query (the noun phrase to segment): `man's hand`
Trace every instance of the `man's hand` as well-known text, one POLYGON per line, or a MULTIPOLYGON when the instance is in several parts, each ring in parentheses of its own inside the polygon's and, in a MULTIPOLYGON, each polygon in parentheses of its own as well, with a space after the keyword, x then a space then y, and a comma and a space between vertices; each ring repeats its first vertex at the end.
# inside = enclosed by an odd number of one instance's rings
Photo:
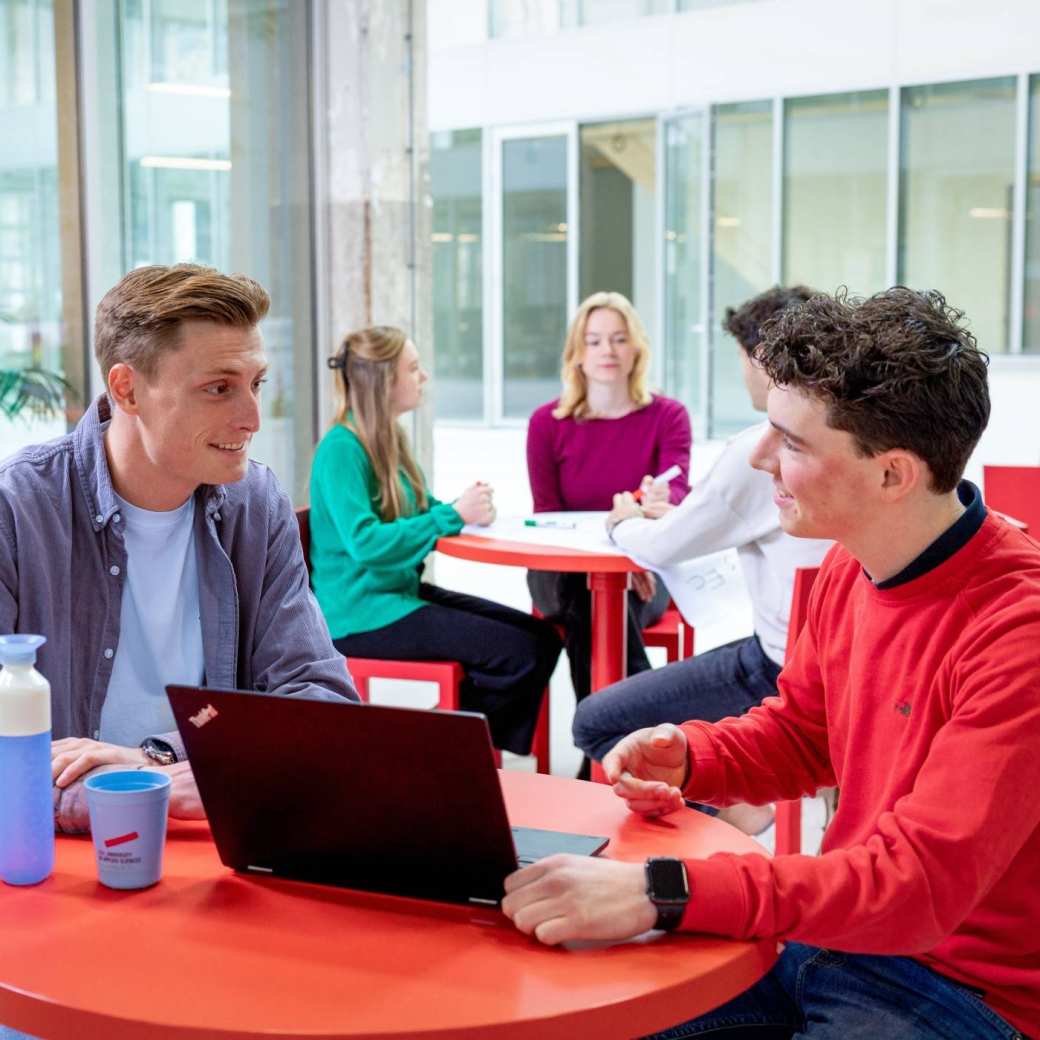
POLYGON ((659 816, 684 807, 682 788, 687 780, 688 762, 688 745, 684 732, 670 722, 656 726, 637 730, 621 740, 603 759, 602 765, 608 781, 613 784, 615 793, 625 800, 630 810, 645 816, 659 816))
POLYGON ((632 588, 640 600, 645 603, 649 602, 653 599, 656 588, 656 580, 654 574, 649 572, 633 572, 631 576, 632 588))
POLYGON ((505 881, 506 894, 501 908, 519 930, 550 946, 570 940, 622 940, 652 929, 658 915, 647 895, 644 865, 559 853, 508 875, 505 881))
POLYGON ((165 773, 171 778, 171 787, 169 807, 169 815, 173 818, 189 820, 203 820, 206 816, 189 761, 181 761, 165 767, 159 767, 157 771, 165 773))
POLYGON ((52 778, 56 787, 64 788, 96 767, 116 764, 136 768, 151 761, 140 748, 133 748, 82 738, 65 738, 52 743, 52 778))

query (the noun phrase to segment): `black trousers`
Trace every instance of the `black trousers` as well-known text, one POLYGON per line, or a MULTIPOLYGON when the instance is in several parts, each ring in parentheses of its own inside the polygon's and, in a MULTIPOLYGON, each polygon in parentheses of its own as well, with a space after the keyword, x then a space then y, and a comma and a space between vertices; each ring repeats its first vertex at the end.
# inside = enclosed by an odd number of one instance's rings
MULTIPOLYGON (((563 624, 565 631, 565 641, 574 691, 579 702, 591 693, 591 660, 592 626, 591 593, 587 586, 587 575, 583 573, 529 571, 526 577, 535 607, 548 619, 563 624)), ((641 636, 642 629, 660 619, 669 602, 669 595, 663 583, 658 579, 654 597, 646 604, 633 593, 628 592, 627 647, 627 674, 631 676, 651 668, 641 636)))
POLYGON ((419 594, 427 605, 384 627, 335 640, 335 647, 346 656, 381 659, 456 660, 464 667, 467 675, 460 688, 460 707, 487 715, 494 746, 519 754, 529 753, 542 698, 563 646, 552 624, 499 603, 421 583, 419 594))

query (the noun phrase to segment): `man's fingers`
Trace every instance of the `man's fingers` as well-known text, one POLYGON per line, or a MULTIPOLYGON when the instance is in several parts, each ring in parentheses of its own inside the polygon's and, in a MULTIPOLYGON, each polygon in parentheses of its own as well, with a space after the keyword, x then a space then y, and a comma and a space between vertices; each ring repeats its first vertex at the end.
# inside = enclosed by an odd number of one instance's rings
POLYGON ((90 770, 103 763, 103 759, 94 754, 86 753, 75 758, 69 763, 64 768, 54 781, 55 785, 60 788, 65 787, 90 770))
POLYGON ((572 938, 575 934, 570 918, 563 916, 554 916, 538 924, 533 931, 534 937, 543 944, 553 946, 572 938))
POLYGON ((655 727, 650 735, 650 743, 655 747, 660 748, 669 747, 678 739, 682 737, 682 733, 674 724, 668 723, 664 723, 655 727))
POLYGON ((504 889, 507 894, 514 892, 526 886, 539 879, 545 872, 545 868, 541 863, 545 861, 540 861, 515 871, 506 877, 504 883, 504 889))

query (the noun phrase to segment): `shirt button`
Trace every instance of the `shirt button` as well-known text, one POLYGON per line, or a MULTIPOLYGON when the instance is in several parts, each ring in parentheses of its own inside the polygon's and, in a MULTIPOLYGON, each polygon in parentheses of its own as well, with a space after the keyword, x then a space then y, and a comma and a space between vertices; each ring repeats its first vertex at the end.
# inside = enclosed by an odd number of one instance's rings
POLYGON ((117 565, 113 565, 109 568, 111 576, 118 576, 120 573, 120 569, 117 565))
POLYGON ((100 526, 103 522, 103 515, 99 514, 95 518, 95 522, 100 526))
POLYGON ((114 650, 111 648, 106 648, 104 651, 104 657, 107 659, 112 659, 114 655, 114 650))
POLYGON ((221 517, 219 512, 215 512, 213 515, 213 519, 216 521, 220 521, 221 517))
POLYGON ((113 521, 118 524, 121 520, 121 516, 118 512, 113 515, 113 521))
POLYGON ((96 729, 93 734, 93 739, 98 740, 100 739, 100 731, 96 729))

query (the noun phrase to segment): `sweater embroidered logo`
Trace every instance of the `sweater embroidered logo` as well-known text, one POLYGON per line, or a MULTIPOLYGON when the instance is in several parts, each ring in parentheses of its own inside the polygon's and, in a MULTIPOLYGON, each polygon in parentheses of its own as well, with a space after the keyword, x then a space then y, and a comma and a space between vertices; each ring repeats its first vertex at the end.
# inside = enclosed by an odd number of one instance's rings
POLYGON ((911 713, 911 705, 905 701, 900 701, 895 704, 895 710, 897 711, 905 717, 909 717, 911 713))

